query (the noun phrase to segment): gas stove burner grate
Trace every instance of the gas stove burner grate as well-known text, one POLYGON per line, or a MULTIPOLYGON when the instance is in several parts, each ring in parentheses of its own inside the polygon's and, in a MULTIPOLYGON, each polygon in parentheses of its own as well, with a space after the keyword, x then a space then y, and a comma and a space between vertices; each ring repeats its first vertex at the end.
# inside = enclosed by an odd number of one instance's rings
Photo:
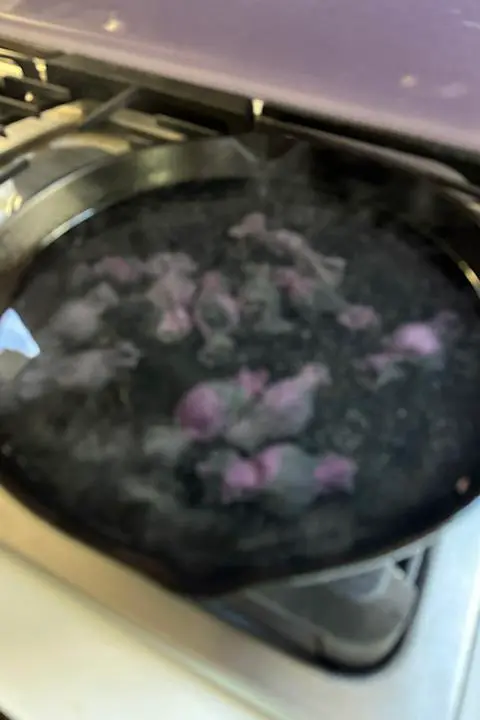
MULTIPOLYGON (((90 145, 92 135, 104 137, 101 145, 121 144, 124 151, 166 143, 179 143, 188 139, 247 132, 253 128, 252 104, 250 100, 215 91, 211 91, 146 74, 119 68, 77 56, 15 45, 0 39, 0 183, 13 177, 19 157, 55 142, 64 143, 75 133, 77 146, 84 139, 84 145, 90 145)), ((22 162, 29 162, 28 154, 22 162)))
POLYGON ((49 82, 47 78, 46 66, 43 60, 11 50, 0 50, 0 133, 3 137, 7 137, 7 126, 11 123, 29 117, 39 117, 42 112, 59 104, 69 102, 71 98, 71 94, 68 88, 49 82))
POLYGON ((396 655, 408 633, 421 599, 423 585, 428 576, 429 551, 419 551, 400 562, 390 561, 370 571, 331 582, 298 586, 293 582, 262 589, 240 592, 223 599, 204 603, 204 608, 222 621, 299 658, 341 673, 374 672, 396 655))

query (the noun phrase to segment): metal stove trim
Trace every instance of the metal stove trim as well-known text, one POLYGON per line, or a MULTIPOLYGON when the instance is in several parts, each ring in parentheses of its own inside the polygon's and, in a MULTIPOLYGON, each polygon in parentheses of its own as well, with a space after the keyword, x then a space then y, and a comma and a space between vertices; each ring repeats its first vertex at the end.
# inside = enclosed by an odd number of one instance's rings
POLYGON ((8 125, 8 135, 0 139, 0 162, 3 164, 10 161, 19 155, 42 143, 46 143, 61 135, 74 130, 78 127, 91 109, 92 104, 85 101, 79 101, 60 105, 51 109, 43 111, 39 117, 28 117, 8 125))
POLYGON ((308 720, 322 712, 331 717, 354 717, 358 720, 403 720, 410 717, 455 720, 460 710, 479 618, 480 600, 480 505, 476 504, 444 529, 432 554, 431 566, 417 617, 401 650, 388 666, 375 674, 356 678, 336 676, 297 661, 216 620, 199 609, 122 566, 60 533, 26 510, 5 491, 0 489, 0 544, 89 596, 115 613, 134 623, 148 645, 187 664, 199 673, 254 703, 263 711, 267 708, 290 720, 308 720))
POLYGON ((4 490, 0 490, 0 544, 82 592, 137 626, 146 643, 160 652, 173 655, 201 674, 256 704, 261 709, 274 709, 278 717, 306 720, 321 712, 358 720, 403 720, 407 718, 434 717, 438 720, 453 720, 459 713, 479 617, 480 599, 480 557, 479 506, 465 513, 444 529, 434 550, 429 575, 417 617, 401 650, 391 663, 376 674, 356 678, 336 676, 303 664, 221 623, 186 601, 176 597, 130 570, 65 536, 30 513, 4 490))

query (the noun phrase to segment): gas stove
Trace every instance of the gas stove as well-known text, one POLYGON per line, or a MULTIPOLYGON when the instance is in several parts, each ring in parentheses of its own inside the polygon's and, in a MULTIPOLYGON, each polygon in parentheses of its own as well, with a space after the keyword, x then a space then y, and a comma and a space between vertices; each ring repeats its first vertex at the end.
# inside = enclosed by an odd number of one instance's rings
MULTIPOLYGON (((321 706, 332 716, 382 717, 435 717, 439 720, 457 718, 476 632, 480 599, 480 537, 477 506, 436 536, 430 547, 416 546, 379 564, 356 567, 347 574, 318 580, 310 576, 191 605, 176 599, 132 573, 60 534, 21 508, 5 491, 0 495, 1 545, 61 578, 142 627, 148 633, 165 637, 193 662, 202 661, 204 670, 222 683, 236 682, 240 692, 273 704, 290 717, 307 718, 321 706), (418 679, 430 672, 435 691, 418 679)), ((256 129, 321 143, 334 149, 348 147, 370 159, 419 175, 475 202, 479 192, 474 183, 480 175, 476 159, 411 140, 390 139, 388 147, 377 143, 377 133, 301 116, 258 100, 205 89, 85 58, 11 45, 0 51, 0 219, 12 217, 27 201, 42 202, 49 188, 73 178, 81 179, 80 191, 107 157, 126 155, 134 150, 219 135, 242 135, 256 129)), ((45 203, 45 236, 51 240, 97 212, 95 190, 74 196, 65 191, 65 207, 52 209, 45 203)), ((11 376, 25 360, 22 355, 6 351, 0 357, 1 379, 11 376)), ((14 277, 2 277, 2 288, 7 292, 14 277)))

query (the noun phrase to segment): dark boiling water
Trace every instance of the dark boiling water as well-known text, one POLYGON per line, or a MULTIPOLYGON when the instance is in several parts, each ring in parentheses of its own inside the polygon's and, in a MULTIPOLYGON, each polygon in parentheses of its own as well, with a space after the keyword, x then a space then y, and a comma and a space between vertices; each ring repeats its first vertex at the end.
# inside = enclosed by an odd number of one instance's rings
POLYGON ((329 194, 309 183, 272 182, 268 203, 260 209, 244 187, 193 187, 137 198, 100 214, 69 233, 42 257, 14 305, 43 351, 2 392, 1 429, 20 489, 53 512, 173 570, 180 586, 191 576, 207 586, 212 577, 254 578, 268 572, 287 573, 355 556, 362 550, 386 549, 410 529, 420 530, 446 502, 454 503, 455 484, 461 476, 475 477, 478 430, 478 351, 480 338, 470 292, 461 290, 438 269, 422 238, 396 221, 379 217, 373 194, 366 205, 329 194))

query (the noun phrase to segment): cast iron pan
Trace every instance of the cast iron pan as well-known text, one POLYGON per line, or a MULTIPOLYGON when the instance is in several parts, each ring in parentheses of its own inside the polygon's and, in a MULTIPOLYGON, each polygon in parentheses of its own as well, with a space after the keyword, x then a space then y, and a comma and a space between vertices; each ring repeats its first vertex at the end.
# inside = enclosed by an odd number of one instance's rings
POLYGON ((37 342, 41 352, 1 388, 0 418, 1 462, 7 488, 53 524, 180 592, 208 595, 283 577, 344 567, 386 554, 427 535, 475 498, 480 489, 478 450, 480 420, 478 299, 471 281, 480 234, 471 210, 407 176, 344 153, 297 145, 272 157, 271 144, 254 151, 251 145, 223 139, 147 151, 109 162, 85 177, 73 179, 23 210, 4 229, 0 241, 12 245, 36 234, 59 238, 35 258, 10 301, 37 342))

